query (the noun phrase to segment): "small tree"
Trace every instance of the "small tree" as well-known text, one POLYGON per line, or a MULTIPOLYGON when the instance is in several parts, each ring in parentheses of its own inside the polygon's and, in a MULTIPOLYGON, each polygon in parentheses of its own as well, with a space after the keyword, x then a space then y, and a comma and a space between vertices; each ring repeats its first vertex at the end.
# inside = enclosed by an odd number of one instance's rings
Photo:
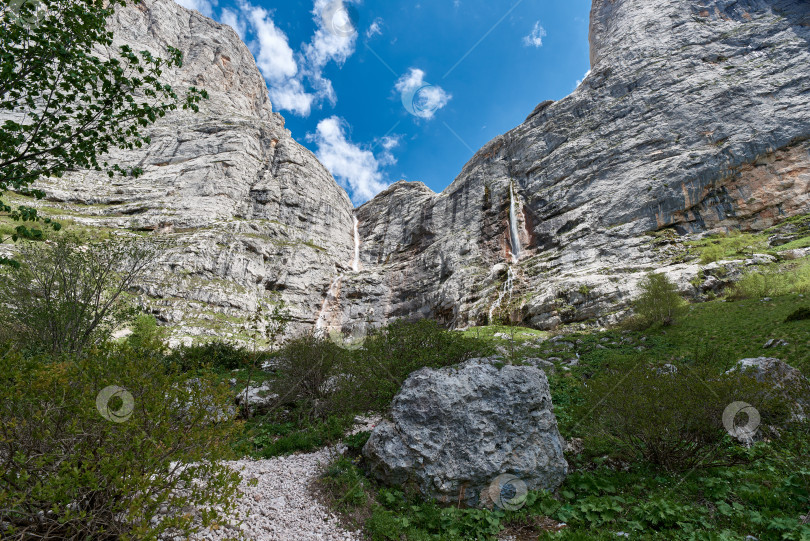
POLYGON ((158 253, 154 243, 132 238, 121 238, 83 245, 77 237, 64 235, 49 243, 26 243, 21 245, 20 267, 4 267, 0 279, 0 323, 15 330, 18 340, 27 345, 56 354, 82 352, 85 348, 109 338, 112 331, 135 315, 129 303, 125 302, 124 294, 136 285, 158 253))
POLYGON ((253 354, 249 364, 247 385, 245 391, 245 413, 247 417, 251 416, 250 404, 248 398, 254 370, 258 370, 260 362, 264 356, 257 350, 257 345, 260 340, 266 340, 267 351, 272 352, 281 345, 288 326, 291 319, 291 315, 284 301, 279 295, 273 304, 273 308, 265 318, 264 313, 267 307, 263 308, 263 302, 259 299, 254 315, 251 319, 251 326, 250 331, 253 344, 253 354))
MULTIPOLYGON (((139 168, 126 170, 102 159, 112 147, 131 149, 150 143, 150 138, 140 130, 179 107, 196 111, 200 100, 207 98, 207 92, 192 87, 181 98, 161 78, 164 70, 181 67, 182 52, 168 46, 168 59, 157 58, 147 51, 137 52, 126 46, 112 48, 113 36, 107 21, 117 8, 127 5, 128 0, 20 0, 0 5, 0 110, 5 118, 0 127, 0 196, 10 188, 41 199, 43 191, 30 189, 30 184, 45 176, 60 176, 72 169, 106 170, 111 176, 116 173, 139 174, 139 168)), ((14 209, 0 200, 0 215, 7 214, 16 221, 35 222, 40 220, 36 210, 23 206, 14 209)), ((13 238, 37 238, 42 232, 19 225, 13 238)))
POLYGON ((684 314, 687 308, 686 303, 679 293, 676 285, 669 280, 664 274, 650 273, 640 282, 641 294, 634 303, 635 321, 640 327, 646 328, 658 324, 665 326, 673 325, 676 320, 684 314))

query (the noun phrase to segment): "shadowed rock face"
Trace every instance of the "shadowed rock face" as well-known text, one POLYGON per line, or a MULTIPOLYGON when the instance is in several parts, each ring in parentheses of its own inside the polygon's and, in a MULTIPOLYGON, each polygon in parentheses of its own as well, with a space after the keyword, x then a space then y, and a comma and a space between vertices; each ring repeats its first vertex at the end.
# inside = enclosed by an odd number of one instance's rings
POLYGON ((166 0, 147 0, 139 7, 120 11, 114 23, 119 41, 160 53, 170 44, 185 51, 186 65, 169 81, 178 89, 194 84, 212 93, 199 116, 177 111, 152 128, 153 143, 142 151, 116 153, 112 160, 144 167, 144 177, 112 181, 93 173, 76 174, 46 190, 84 223, 173 234, 180 243, 146 289, 148 306, 187 335, 206 334, 238 338, 242 320, 275 291, 291 305, 297 334, 313 327, 320 314, 328 329, 360 329, 399 317, 431 317, 455 327, 484 322, 495 299, 502 297, 500 314, 544 328, 575 321, 611 322, 617 318, 648 270, 666 271, 687 292, 698 265, 678 264, 645 233, 670 227, 677 235, 734 229, 760 230, 792 214, 810 212, 810 6, 806 0, 594 0, 591 18, 591 73, 571 95, 558 102, 542 102, 520 126, 488 143, 465 166, 453 183, 439 195, 418 183, 399 182, 356 211, 361 242, 359 272, 352 271, 354 248, 352 207, 349 198, 312 154, 294 141, 269 103, 265 84, 248 50, 232 30, 166 0), (521 259, 512 266, 509 222, 510 184, 515 194, 521 259), (332 284, 341 275, 339 295, 324 305, 332 284), (513 288, 505 292, 503 284, 510 264, 513 288))

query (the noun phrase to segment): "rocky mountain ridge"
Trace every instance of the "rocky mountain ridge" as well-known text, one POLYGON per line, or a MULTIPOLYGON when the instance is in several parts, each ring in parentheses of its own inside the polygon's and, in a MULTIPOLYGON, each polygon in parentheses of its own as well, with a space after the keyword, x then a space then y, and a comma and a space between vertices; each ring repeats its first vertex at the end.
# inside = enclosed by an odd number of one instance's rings
POLYGON ((791 215, 810 212, 810 6, 805 0, 664 0, 594 0, 591 15, 591 73, 571 95, 557 102, 541 102, 521 125, 483 146, 446 190, 437 195, 420 183, 397 183, 355 211, 345 192, 310 152, 295 142, 269 101, 266 86, 249 51, 231 29, 166 0, 147 0, 139 7, 120 11, 113 22, 118 40, 159 54, 169 44, 185 51, 186 65, 169 81, 174 87, 203 86, 211 95, 198 115, 176 112, 152 127, 152 145, 139 151, 114 153, 113 160, 144 167, 142 178, 114 180, 87 171, 47 185, 49 212, 89 226, 143 231, 176 239, 177 245, 151 277, 143 297, 144 304, 176 332, 176 341, 205 336, 244 339, 244 323, 260 304, 284 299, 293 312, 292 333, 343 331, 356 333, 398 317, 431 317, 455 328, 484 323, 493 318, 506 318, 546 329, 573 322, 611 323, 620 317, 645 273, 655 269, 673 276, 687 294, 701 269, 695 261, 677 262, 665 244, 654 243, 648 232, 671 230, 672 237, 733 230, 762 230, 791 215), (355 261, 355 216, 360 244, 359 261, 355 261))

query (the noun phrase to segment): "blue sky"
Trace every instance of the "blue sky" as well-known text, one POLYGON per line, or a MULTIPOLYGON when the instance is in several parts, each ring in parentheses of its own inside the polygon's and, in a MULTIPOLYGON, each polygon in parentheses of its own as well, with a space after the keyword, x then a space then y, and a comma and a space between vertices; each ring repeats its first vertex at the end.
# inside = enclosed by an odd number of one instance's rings
POLYGON ((416 3, 378 0, 182 0, 178 2, 235 28, 248 46, 268 84, 275 111, 282 112, 295 139, 314 151, 358 205, 397 180, 422 181, 437 193, 448 186, 477 149, 496 136, 518 126, 539 102, 561 99, 571 92, 589 69, 587 36, 590 0, 553 1, 549 0, 423 0, 416 3))

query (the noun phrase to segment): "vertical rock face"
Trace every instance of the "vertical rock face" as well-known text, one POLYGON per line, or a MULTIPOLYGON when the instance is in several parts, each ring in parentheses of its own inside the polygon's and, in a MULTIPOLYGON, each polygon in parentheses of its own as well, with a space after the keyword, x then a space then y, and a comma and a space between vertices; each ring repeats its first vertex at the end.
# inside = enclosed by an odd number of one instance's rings
POLYGON ((178 111, 151 128, 153 143, 141 151, 115 153, 112 160, 144 167, 144 177, 112 181, 88 171, 47 186, 51 206, 63 207, 70 218, 90 225, 151 231, 176 238, 177 245, 145 291, 148 307, 186 334, 240 338, 239 327, 260 301, 280 296, 290 304, 295 318, 292 332, 305 332, 322 320, 322 330, 358 330, 399 317, 431 317, 454 327, 486 322, 498 298, 498 312, 542 328, 583 320, 611 321, 625 305, 646 271, 664 270, 685 286, 698 266, 675 263, 646 233, 669 228, 674 236, 707 231, 761 230, 788 216, 810 211, 810 7, 806 0, 594 0, 591 17, 591 73, 573 93, 561 101, 540 103, 522 125, 484 145, 447 189, 438 195, 419 183, 397 183, 358 210, 361 265, 354 271, 353 209, 348 197, 311 153, 296 143, 272 109, 264 82, 248 50, 232 30, 166 0, 149 0, 120 11, 113 22, 118 41, 163 55, 168 44, 185 51, 185 65, 168 81, 179 90, 194 84, 212 94, 198 115, 178 111), (517 264, 511 259, 515 238, 522 248, 517 264), (510 209, 513 205, 516 231, 510 234, 510 209))
POLYGON ((155 271, 145 292, 148 306, 170 324, 182 327, 184 336, 204 334, 240 338, 242 321, 254 311, 259 300, 273 301, 278 291, 293 310, 293 332, 303 332, 314 324, 322 298, 339 269, 350 269, 354 255, 353 208, 347 195, 311 153, 292 139, 281 116, 272 111, 265 83, 249 51, 231 28, 216 23, 169 0, 147 0, 135 6, 119 10, 112 21, 117 45, 128 44, 136 51, 147 50, 165 57, 167 45, 184 51, 184 67, 166 74, 169 82, 180 95, 189 85, 207 89, 211 98, 202 103, 200 113, 175 111, 149 129, 153 143, 140 151, 114 152, 111 162, 142 166, 143 177, 110 180, 104 175, 86 172, 46 187, 51 203, 60 203, 76 220, 92 225, 148 231, 173 238, 176 244, 163 265, 155 271))
POLYGON ((521 126, 485 145, 444 193, 401 204, 416 188, 400 183, 359 210, 366 265, 386 265, 389 318, 424 312, 457 326, 485 322, 488 307, 497 299, 505 264, 509 264, 509 229, 510 183, 519 199, 519 229, 524 251, 517 269, 518 282, 512 294, 517 318, 547 328, 562 322, 596 318, 623 307, 644 272, 661 268, 683 282, 695 267, 671 264, 644 233, 670 227, 679 235, 693 232, 763 229, 788 216, 810 210, 810 5, 799 0, 695 1, 594 0, 591 21, 591 73, 573 94, 558 102, 542 102, 521 126), (393 210, 401 214, 394 222, 384 217, 393 210))

